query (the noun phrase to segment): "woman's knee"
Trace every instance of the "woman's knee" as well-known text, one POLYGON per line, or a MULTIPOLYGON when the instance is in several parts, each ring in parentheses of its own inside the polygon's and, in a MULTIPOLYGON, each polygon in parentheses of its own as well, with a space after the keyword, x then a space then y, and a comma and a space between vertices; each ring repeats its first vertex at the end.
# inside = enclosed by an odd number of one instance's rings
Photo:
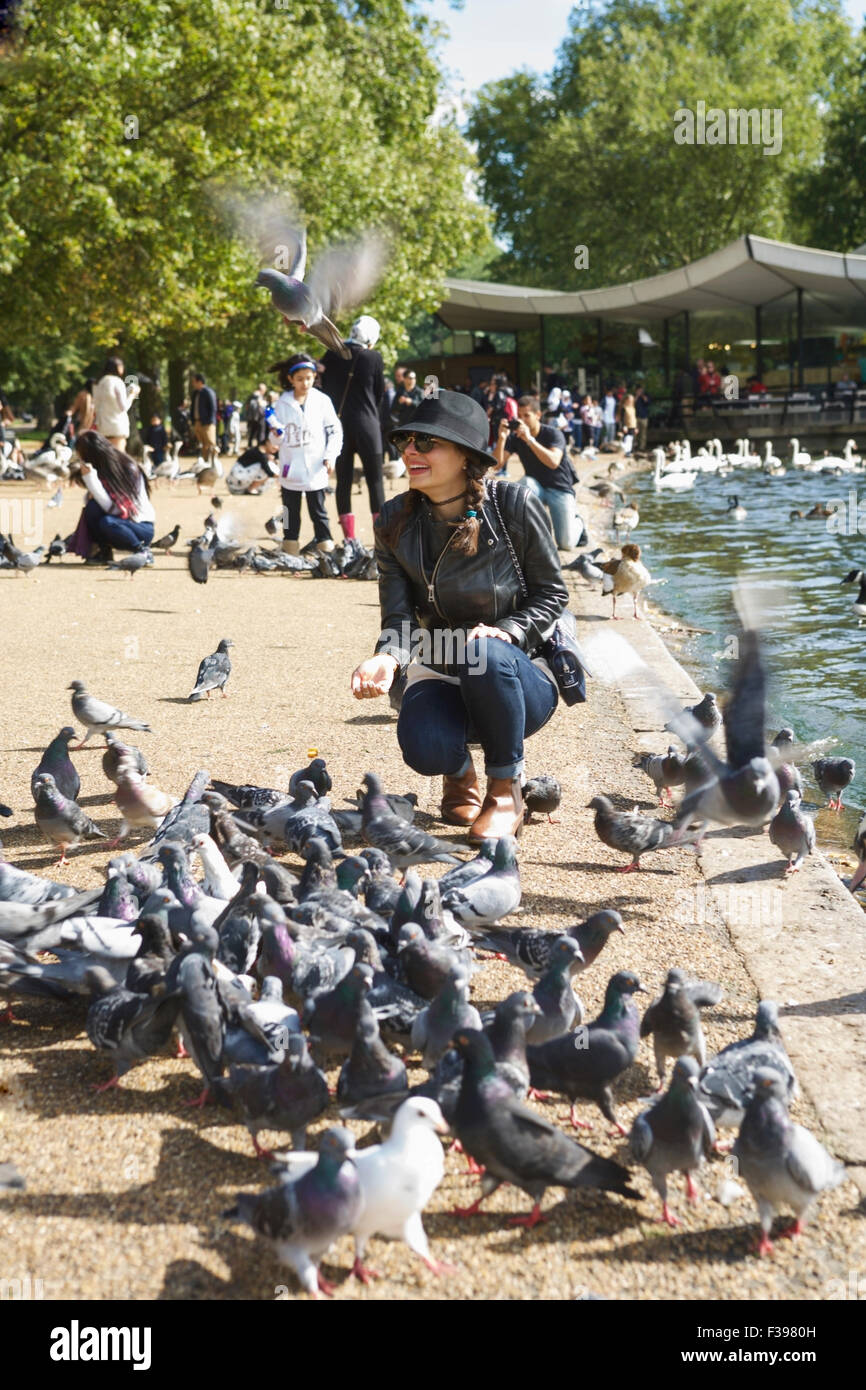
MULTIPOLYGON (((461 700, 459 711, 449 699, 447 706, 432 702, 425 691, 419 690, 416 696, 411 690, 404 695, 397 726, 397 740, 405 762, 413 771, 425 776, 452 775, 465 761, 466 740, 466 719, 461 700)), ((457 688, 447 687, 449 693, 457 688)))

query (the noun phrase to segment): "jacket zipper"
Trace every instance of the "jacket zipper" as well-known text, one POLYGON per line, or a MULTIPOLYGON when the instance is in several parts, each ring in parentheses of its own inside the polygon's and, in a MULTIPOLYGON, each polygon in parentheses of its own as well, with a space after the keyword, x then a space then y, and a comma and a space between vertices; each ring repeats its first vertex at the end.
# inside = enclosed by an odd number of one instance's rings
POLYGON ((428 582, 423 560, 423 542, 420 527, 419 530, 419 557, 421 573, 427 585, 428 599, 437 613, 446 624, 449 620, 439 606, 436 600, 435 589, 436 576, 440 565, 454 537, 454 533, 450 536, 435 565, 430 579, 428 582))

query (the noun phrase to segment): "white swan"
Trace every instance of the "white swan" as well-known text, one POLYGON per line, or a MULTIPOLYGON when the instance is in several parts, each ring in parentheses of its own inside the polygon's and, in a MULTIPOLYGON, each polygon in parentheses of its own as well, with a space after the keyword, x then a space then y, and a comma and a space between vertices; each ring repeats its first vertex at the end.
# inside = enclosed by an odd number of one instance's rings
POLYGON ((760 455, 756 453, 752 453, 749 439, 745 439, 742 441, 744 448, 740 466, 746 468, 757 468, 761 466, 763 462, 760 455))
POLYGON ((772 453, 772 442, 768 440, 765 444, 765 455, 763 463, 763 471, 772 476, 781 477, 786 475, 787 470, 781 460, 772 453))
POLYGON ((654 483, 656 490, 676 490, 680 491, 692 488, 698 475, 697 470, 687 471, 678 467, 663 473, 661 463, 661 451, 656 451, 656 457, 654 477, 654 483))
POLYGON ((843 456, 835 456, 829 455, 813 460, 813 468, 816 463, 820 470, 833 469, 840 471, 854 471, 862 461, 860 456, 854 453, 856 446, 854 439, 848 439, 845 444, 843 456))
POLYGON ((806 468, 811 462, 811 455, 805 451, 801 451, 799 447, 799 440, 795 438, 790 439, 791 457, 790 462, 792 467, 806 468))

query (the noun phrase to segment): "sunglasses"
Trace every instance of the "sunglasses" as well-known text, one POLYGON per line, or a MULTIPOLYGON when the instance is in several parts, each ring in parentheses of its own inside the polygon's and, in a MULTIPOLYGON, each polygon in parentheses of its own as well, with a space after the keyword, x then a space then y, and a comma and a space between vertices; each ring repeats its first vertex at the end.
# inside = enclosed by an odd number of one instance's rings
POLYGON ((412 443, 419 454, 427 454, 442 441, 428 434, 422 433, 409 433, 392 436, 392 442, 399 452, 404 452, 412 443))

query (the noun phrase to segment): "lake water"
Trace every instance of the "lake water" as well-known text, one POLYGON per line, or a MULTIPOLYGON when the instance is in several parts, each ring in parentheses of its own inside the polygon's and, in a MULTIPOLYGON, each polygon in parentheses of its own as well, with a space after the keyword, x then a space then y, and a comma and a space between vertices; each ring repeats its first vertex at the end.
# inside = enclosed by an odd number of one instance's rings
MULTIPOLYGON (((765 653, 770 673, 767 719, 769 737, 788 724, 802 743, 833 737, 832 755, 853 757, 858 765, 855 779, 844 795, 851 808, 841 815, 820 811, 815 822, 821 846, 849 849, 866 797, 866 744, 863 739, 864 655, 866 632, 851 609, 858 587, 840 582, 853 567, 866 569, 866 475, 835 477, 789 469, 783 478, 770 478, 759 471, 737 470, 726 477, 699 474, 694 489, 680 493, 655 490, 651 471, 631 478, 622 486, 639 505, 640 523, 634 535, 653 578, 667 581, 648 590, 648 597, 686 625, 709 631, 686 638, 678 658, 703 690, 727 691, 731 666, 725 642, 738 628, 731 597, 732 582, 739 575, 773 586, 764 621, 765 653), (818 502, 839 504, 843 523, 789 519, 792 509, 808 510, 818 502), (738 523, 727 514, 728 499, 736 494, 748 515, 738 523), (863 534, 857 534, 859 503, 863 534)), ((801 766, 808 800, 824 805, 808 764, 801 766)))

